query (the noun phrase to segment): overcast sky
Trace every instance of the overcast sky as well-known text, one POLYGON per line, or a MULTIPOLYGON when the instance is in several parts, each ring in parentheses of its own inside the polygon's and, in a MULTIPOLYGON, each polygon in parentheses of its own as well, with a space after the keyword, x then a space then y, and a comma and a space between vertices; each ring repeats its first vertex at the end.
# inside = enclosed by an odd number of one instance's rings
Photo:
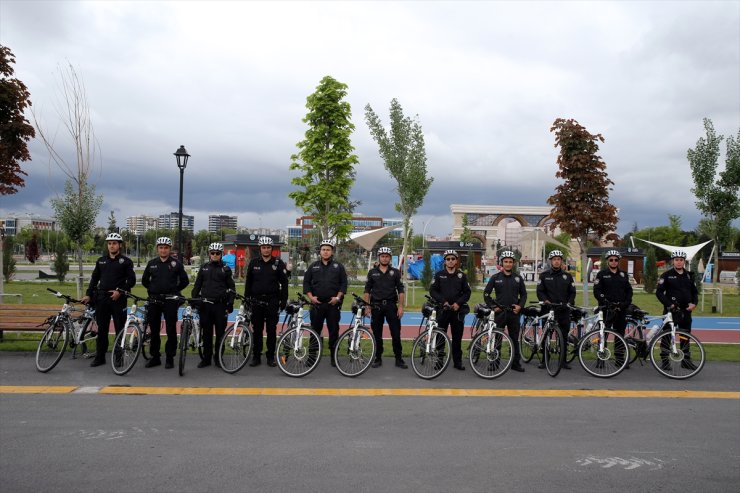
MULTIPOLYGON (((620 209, 619 231, 666 224, 668 213, 681 215, 686 230, 698 222, 686 152, 703 134, 702 117, 712 118, 718 134, 735 135, 740 127, 740 1, 581 2, 196 2, 94 2, 3 0, 0 4, 0 42, 16 54, 16 76, 28 84, 34 109, 48 131, 57 132, 58 64, 72 63, 85 82, 103 158, 97 186, 105 201, 97 222, 103 225, 112 209, 123 226, 126 216, 178 210, 179 175, 173 153, 182 144, 192 156, 185 174, 185 213, 196 215, 196 229, 207 228, 207 213, 237 214, 240 226, 286 227, 299 214, 290 198, 290 156, 305 133, 305 101, 326 74, 346 84, 356 130, 352 138, 360 162, 352 194, 363 214, 395 217, 396 194, 363 118, 368 102, 387 125, 390 99, 397 98, 408 115, 418 115, 425 134, 429 173, 436 178, 416 219, 417 233, 428 220, 427 234, 446 235, 451 229, 450 203, 543 206, 557 184, 554 139, 549 129, 555 118, 572 118, 606 139, 599 151, 615 184, 610 201, 620 209)), ((0 212, 50 213, 48 198, 63 189, 62 174, 49 166, 48 155, 39 141, 33 141, 26 185, 17 195, 1 197, 0 212)), ((66 136, 59 129, 56 142, 63 149, 66 136)))

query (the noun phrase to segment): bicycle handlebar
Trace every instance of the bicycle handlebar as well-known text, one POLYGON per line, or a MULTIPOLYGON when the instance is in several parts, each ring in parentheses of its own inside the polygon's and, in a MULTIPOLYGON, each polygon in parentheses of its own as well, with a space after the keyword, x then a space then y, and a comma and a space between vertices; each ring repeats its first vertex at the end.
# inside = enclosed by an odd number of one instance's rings
POLYGON ((62 293, 57 291, 50 288, 46 288, 49 292, 53 293, 56 297, 60 298, 64 298, 67 302, 67 303, 80 304, 85 304, 80 300, 78 300, 62 293))
POLYGON ((119 292, 125 296, 133 298, 136 301, 143 301, 149 303, 162 304, 162 301, 149 297, 144 298, 136 295, 129 291, 119 288, 114 289, 119 292))

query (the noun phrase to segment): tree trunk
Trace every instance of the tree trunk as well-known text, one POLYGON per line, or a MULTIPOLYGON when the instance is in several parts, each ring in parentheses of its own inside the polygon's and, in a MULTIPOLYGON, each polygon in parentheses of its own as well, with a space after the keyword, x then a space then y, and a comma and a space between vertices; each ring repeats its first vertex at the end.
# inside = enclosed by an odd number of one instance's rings
POLYGON ((715 243, 714 254, 714 263, 712 273, 712 282, 714 286, 718 283, 719 275, 718 263, 719 255, 719 251, 720 245, 718 236, 713 239, 715 243))
POLYGON ((80 299, 84 296, 83 281, 83 269, 82 244, 78 242, 77 247, 78 271, 78 276, 76 282, 77 294, 77 298, 80 299))
POLYGON ((588 237, 584 236, 579 239, 579 245, 581 249, 581 260, 582 282, 582 301, 584 307, 589 307, 590 303, 589 293, 588 291, 589 271, 587 251, 587 238, 588 237))
MULTIPOLYGON (((404 216, 403 227, 403 231, 404 239, 401 253, 399 259, 399 268, 401 275, 402 282, 404 283, 405 290, 408 291, 408 283, 405 276, 406 268, 406 254, 408 246, 410 231, 410 218, 404 216)), ((407 305, 408 303, 409 297, 408 293, 405 299, 407 305)))

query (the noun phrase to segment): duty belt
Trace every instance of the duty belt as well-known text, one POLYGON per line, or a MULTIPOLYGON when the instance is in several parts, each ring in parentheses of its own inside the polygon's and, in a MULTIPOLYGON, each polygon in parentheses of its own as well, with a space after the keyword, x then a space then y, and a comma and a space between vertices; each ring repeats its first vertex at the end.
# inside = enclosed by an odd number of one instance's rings
POLYGON ((385 300, 379 300, 374 302, 383 305, 391 304, 395 304, 397 303, 397 299, 389 299, 385 300))

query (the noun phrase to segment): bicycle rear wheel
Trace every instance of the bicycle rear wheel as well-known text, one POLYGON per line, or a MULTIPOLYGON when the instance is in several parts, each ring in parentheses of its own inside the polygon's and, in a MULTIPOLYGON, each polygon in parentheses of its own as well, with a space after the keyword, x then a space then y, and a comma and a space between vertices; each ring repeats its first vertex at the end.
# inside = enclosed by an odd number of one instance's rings
POLYGON ((604 330, 603 341, 603 346, 601 333, 598 329, 588 333, 581 340, 578 346, 578 355, 581 366, 590 374, 599 378, 610 378, 615 376, 622 372, 627 365, 627 361, 629 348, 624 338, 617 333, 608 329, 604 330))
POLYGON ((630 351, 628 361, 628 366, 635 362, 639 355, 646 353, 646 341, 644 339, 643 326, 635 322, 628 319, 625 331, 625 340, 630 351))
POLYGON ((119 332, 114 340, 113 351, 111 358, 111 365, 114 372, 118 375, 124 375, 132 369, 136 362, 142 350, 143 337, 141 329, 138 325, 127 325, 124 329, 119 332))
POLYGON ((545 330, 545 331, 542 343, 543 347, 543 353, 544 363, 548 373, 552 377, 556 377, 559 373, 564 363, 565 357, 561 344, 562 344, 562 337, 559 328, 551 327, 545 330))
POLYGON ((693 377, 701 371, 705 362, 705 352, 702 344, 692 334, 681 331, 676 331, 676 344, 672 343, 672 334, 670 330, 662 333, 653 339, 650 349, 651 361, 656 370, 668 378, 677 379, 685 379, 693 377))
POLYGON ((249 327, 243 324, 230 326, 226 331, 221 341, 219 348, 221 367, 225 372, 232 374, 242 369, 247 364, 252 347, 253 336, 249 327))
POLYGON ((501 331, 495 330, 489 335, 487 331, 479 334, 471 343, 469 354, 470 365, 475 373, 482 378, 489 379, 493 379, 502 375, 508 371, 513 361, 513 345, 509 336, 501 331))
POLYGON ((422 379, 434 379, 444 372, 450 362, 451 346, 450 341, 445 332, 438 329, 433 329, 430 335, 428 330, 423 331, 414 341, 412 349, 411 360, 412 367, 415 373, 422 379))
POLYGON ((537 337, 537 332, 540 330, 532 317, 525 317, 524 322, 520 331, 519 339, 520 345, 520 349, 522 360, 526 363, 530 362, 538 352, 537 337))
POLYGON ((582 326, 572 323, 568 334, 566 358, 565 359, 566 363, 571 363, 575 359, 578 354, 578 346, 581 338, 582 332, 582 326))
POLYGON ((192 322, 188 320, 184 320, 181 325, 180 344, 180 349, 178 359, 178 372, 180 376, 184 376, 186 358, 188 349, 190 336, 192 329, 192 322))
POLYGON ((72 353, 72 358, 77 358, 78 355, 86 359, 94 356, 96 352, 97 331, 98 329, 95 320, 87 319, 81 328, 80 343, 75 346, 72 353))
POLYGON ((44 373, 49 371, 55 367, 61 359, 66 349, 68 342, 68 333, 65 326, 61 320, 56 320, 44 333, 38 345, 35 360, 37 370, 44 373))
POLYGON ((279 339, 276 346, 276 358, 279 368, 287 375, 293 377, 302 377, 309 374, 317 367, 321 357, 321 342, 319 336, 307 324, 303 326, 291 329, 285 332, 279 339))
POLYGON ((334 357, 334 361, 337 369, 342 375, 349 377, 355 377, 360 375, 366 371, 370 366, 375 356, 376 348, 374 337, 367 327, 362 326, 355 330, 349 329, 342 334, 339 338, 336 345, 334 357))

